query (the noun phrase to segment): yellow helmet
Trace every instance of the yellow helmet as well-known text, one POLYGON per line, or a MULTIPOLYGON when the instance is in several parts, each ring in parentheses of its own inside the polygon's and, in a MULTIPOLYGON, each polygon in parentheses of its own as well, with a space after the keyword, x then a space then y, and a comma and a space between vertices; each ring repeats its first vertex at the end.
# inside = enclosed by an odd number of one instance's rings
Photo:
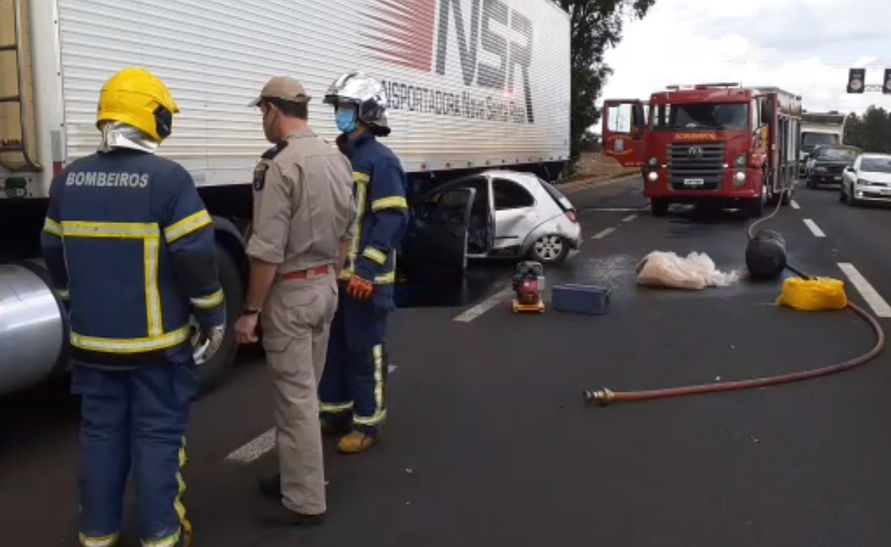
POLYGON ((169 90, 161 80, 145 69, 137 68, 127 68, 111 77, 104 85, 99 98, 97 127, 107 121, 116 121, 139 129, 156 141, 161 142, 170 135, 172 128, 172 116, 180 111, 169 90))

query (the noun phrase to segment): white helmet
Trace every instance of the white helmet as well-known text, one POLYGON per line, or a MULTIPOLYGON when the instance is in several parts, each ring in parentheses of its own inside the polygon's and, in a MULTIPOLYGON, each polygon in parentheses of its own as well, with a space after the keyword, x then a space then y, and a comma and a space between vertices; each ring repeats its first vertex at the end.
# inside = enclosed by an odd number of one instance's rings
POLYGON ((356 106, 359 120, 370 127, 375 134, 385 136, 390 133, 385 112, 388 105, 388 101, 383 86, 380 81, 361 72, 354 71, 340 76, 329 86, 324 98, 324 103, 336 106, 343 104, 351 104, 356 106))

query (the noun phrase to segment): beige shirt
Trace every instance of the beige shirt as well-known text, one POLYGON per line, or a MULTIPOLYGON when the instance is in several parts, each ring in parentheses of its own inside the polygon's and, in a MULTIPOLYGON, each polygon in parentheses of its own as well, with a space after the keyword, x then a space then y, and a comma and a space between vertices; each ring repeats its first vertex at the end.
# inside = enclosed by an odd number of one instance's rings
POLYGON ((278 273, 285 274, 337 263, 340 241, 354 237, 356 210, 353 197, 352 169, 349 160, 334 147, 308 129, 290 137, 265 153, 254 172, 253 232, 248 244, 247 254, 262 261, 279 265, 278 273))

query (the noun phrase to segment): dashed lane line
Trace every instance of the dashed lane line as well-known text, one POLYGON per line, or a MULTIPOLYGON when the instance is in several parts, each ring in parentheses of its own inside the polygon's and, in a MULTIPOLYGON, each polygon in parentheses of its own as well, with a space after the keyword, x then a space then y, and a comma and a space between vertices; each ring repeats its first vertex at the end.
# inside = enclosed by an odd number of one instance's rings
POLYGON ((839 267, 849 279, 851 283, 858 291, 870 307, 875 315, 882 318, 887 318, 891 317, 891 306, 853 265, 849 263, 838 263, 839 267))
POLYGON ((631 214, 622 219, 622 223, 623 222, 627 223, 632 221, 637 218, 637 214, 631 214))
POLYGON ((812 219, 803 219, 803 221, 810 230, 815 237, 821 238, 825 238, 827 236, 812 219))
POLYGON ((593 235, 591 239, 597 240, 602 239, 616 231, 616 228, 612 227, 603 230, 594 235, 593 235))
POLYGON ((790 203, 791 207, 796 210, 800 210, 801 208, 800 204, 795 200, 791 200, 790 203))
POLYGON ((454 318, 453 320, 457 322, 469 323, 476 319, 504 301, 512 292, 511 286, 506 286, 498 292, 476 305, 466 310, 454 318))
POLYGON ((227 456, 225 460, 232 463, 248 464, 258 459, 270 451, 275 447, 276 439, 276 431, 274 427, 270 429, 231 453, 227 456))

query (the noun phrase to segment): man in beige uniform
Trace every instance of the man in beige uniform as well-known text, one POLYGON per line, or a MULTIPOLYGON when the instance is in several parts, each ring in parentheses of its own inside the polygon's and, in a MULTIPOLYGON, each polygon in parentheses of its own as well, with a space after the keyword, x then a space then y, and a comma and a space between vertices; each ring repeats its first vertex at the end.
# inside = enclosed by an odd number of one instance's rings
POLYGON ((330 324, 337 305, 336 271, 348 251, 356 213, 352 196, 352 170, 349 161, 335 148, 314 134, 307 124, 307 104, 311 98, 298 81, 279 76, 269 81, 253 105, 261 107, 266 138, 277 145, 264 153, 254 173, 253 232, 246 251, 251 258, 251 273, 246 308, 236 326, 239 343, 255 343, 258 318, 262 311, 264 345, 275 386, 274 400, 280 475, 260 483, 262 492, 278 497, 284 506, 275 516, 277 520, 306 525, 322 523, 326 509, 322 446, 317 389, 324 368, 330 324))

